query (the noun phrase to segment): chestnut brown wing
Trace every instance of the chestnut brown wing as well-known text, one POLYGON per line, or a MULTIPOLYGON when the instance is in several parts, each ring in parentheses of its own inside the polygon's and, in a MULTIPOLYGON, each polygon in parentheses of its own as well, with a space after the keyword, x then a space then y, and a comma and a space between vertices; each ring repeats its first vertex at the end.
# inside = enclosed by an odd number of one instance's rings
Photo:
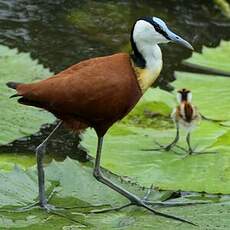
POLYGON ((120 53, 115 55, 92 59, 87 62, 80 63, 50 78, 36 83, 19 85, 17 88, 18 93, 23 96, 22 97, 21 103, 26 102, 25 104, 43 108, 53 113, 58 117, 71 116, 84 121, 91 125, 103 123, 112 123, 126 115, 133 107, 137 102, 141 96, 141 92, 127 54, 120 53))

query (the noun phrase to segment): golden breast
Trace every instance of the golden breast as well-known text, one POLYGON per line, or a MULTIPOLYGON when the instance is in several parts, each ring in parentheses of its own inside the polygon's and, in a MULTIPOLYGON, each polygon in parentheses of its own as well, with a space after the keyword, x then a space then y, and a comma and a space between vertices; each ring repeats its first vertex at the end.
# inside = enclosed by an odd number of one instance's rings
POLYGON ((157 67, 152 70, 145 68, 144 69, 136 66, 135 66, 133 62, 132 65, 137 77, 138 83, 140 87, 143 94, 155 81, 158 77, 161 71, 162 67, 162 63, 160 63, 157 67))

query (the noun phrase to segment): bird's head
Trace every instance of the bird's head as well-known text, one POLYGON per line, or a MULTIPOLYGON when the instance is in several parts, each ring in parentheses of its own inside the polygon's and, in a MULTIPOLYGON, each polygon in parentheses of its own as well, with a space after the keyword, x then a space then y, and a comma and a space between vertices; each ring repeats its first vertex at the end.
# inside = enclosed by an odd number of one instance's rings
POLYGON ((193 50, 193 48, 191 44, 176 34, 171 31, 167 26, 164 21, 163 22, 160 18, 154 17, 145 17, 138 19, 134 25, 133 30, 131 34, 131 42, 147 44, 152 45, 163 43, 173 42, 183 46, 191 50, 193 50))
POLYGON ((177 99, 179 103, 186 101, 190 103, 191 103, 192 99, 192 94, 190 90, 184 88, 182 89, 177 91, 177 99))

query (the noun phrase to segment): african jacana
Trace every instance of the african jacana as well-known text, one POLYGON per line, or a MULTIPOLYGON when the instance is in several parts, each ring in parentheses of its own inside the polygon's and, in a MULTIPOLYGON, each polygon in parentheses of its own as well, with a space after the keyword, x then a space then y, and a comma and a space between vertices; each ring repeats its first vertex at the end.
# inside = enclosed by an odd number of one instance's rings
POLYGON ((49 209, 45 195, 44 182, 44 174, 42 161, 45 153, 45 147, 47 142, 51 136, 58 128, 62 123, 74 130, 84 129, 88 127, 94 128, 97 134, 98 138, 97 152, 93 174, 96 179, 127 198, 131 203, 145 208, 151 211, 155 214, 187 222, 180 218, 157 212, 146 204, 142 199, 115 184, 104 176, 100 170, 101 152, 103 142, 103 138, 107 131, 116 121, 120 120, 130 112, 139 100, 143 94, 153 83, 157 79, 162 67, 162 55, 158 43, 163 43, 174 42, 193 50, 192 46, 186 41, 168 29, 166 25, 161 19, 154 17, 143 17, 136 21, 131 32, 131 38, 132 54, 120 53, 109 56, 89 59, 72 66, 65 70, 45 80, 33 83, 27 84, 11 82, 7 83, 8 87, 16 89, 17 94, 12 97, 19 97, 18 102, 22 104, 42 108, 54 114, 61 121, 51 134, 36 148, 39 191, 39 205, 47 210, 49 209))

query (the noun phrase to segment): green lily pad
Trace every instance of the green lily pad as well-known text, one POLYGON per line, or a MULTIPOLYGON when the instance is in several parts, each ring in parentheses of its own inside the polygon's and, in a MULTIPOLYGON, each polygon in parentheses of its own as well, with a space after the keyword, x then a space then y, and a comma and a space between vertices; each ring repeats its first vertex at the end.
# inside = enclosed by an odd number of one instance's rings
POLYGON ((230 18, 230 5, 228 1, 226 0, 214 0, 214 3, 219 7, 222 12, 226 17, 230 18))
POLYGON ((230 121, 223 121, 225 122, 221 122, 221 126, 222 125, 226 127, 230 127, 230 121))
POLYGON ((211 146, 215 147, 219 147, 223 149, 223 151, 228 152, 226 153, 230 153, 230 131, 227 132, 218 138, 214 144, 211 146))
POLYGON ((32 166, 36 163, 35 157, 35 154, 31 156, 31 155, 26 154, 22 154, 16 153, 18 154, 12 153, 0 153, 0 170, 10 171, 14 168, 16 164, 25 169, 32 166))
MULTIPOLYGON (((230 193, 230 174, 226 173, 230 164, 229 153, 221 153, 221 145, 215 146, 215 149, 210 148, 217 138, 226 133, 226 129, 222 128, 217 124, 210 122, 203 122, 201 126, 192 134, 192 146, 197 147, 195 151, 217 151, 217 154, 205 154, 190 156, 186 157, 186 153, 177 149, 178 153, 158 151, 142 151, 142 149, 146 149, 159 148, 153 141, 157 141, 162 144, 168 144, 175 136, 175 130, 171 129, 161 130, 133 127, 120 124, 113 127, 106 136, 103 150, 102 161, 102 165, 116 174, 129 176, 134 180, 143 185, 148 186, 151 184, 161 189, 168 190, 177 190, 227 194, 230 193), (127 135, 124 135, 122 130, 126 130, 127 135), (120 130, 121 135, 118 134, 120 130)), ((91 129, 84 134, 84 146, 89 149, 91 154, 95 157, 96 145, 96 135, 91 129)), ((182 139, 179 145, 185 147, 185 140, 182 139)))
POLYGON ((202 66, 225 71, 230 72, 229 62, 230 58, 230 42, 228 41, 221 41, 220 45, 216 48, 210 48, 204 47, 201 54, 194 52, 191 58, 187 59, 185 62, 202 66))
POLYGON ((169 123, 170 119, 169 117, 172 110, 172 107, 175 105, 176 101, 173 94, 159 89, 159 88, 155 89, 149 89, 143 96, 136 106, 134 110, 129 113, 122 121, 123 124, 132 125, 133 125, 145 128, 151 126, 151 127, 155 127, 160 129, 168 127, 172 127, 172 124, 169 123))
MULTIPOLYGON (((169 220, 155 216, 152 214, 137 208, 129 208, 124 211, 114 212, 109 214, 87 215, 82 215, 76 212, 73 216, 78 223, 50 214, 49 215, 40 210, 41 211, 34 211, 31 214, 25 213, 11 215, 4 212, 0 217, 0 225, 2 229, 6 228, 15 229, 13 228, 22 229, 34 229, 38 230, 43 229, 53 229, 51 228, 68 230, 83 229, 98 229, 98 225, 102 229, 121 229, 130 230, 149 229, 162 230, 166 229, 175 230, 194 230, 198 228, 187 224, 182 224, 178 222, 169 220)), ((200 229, 220 229, 227 230, 230 223, 228 216, 230 211, 230 205, 199 205, 187 207, 168 208, 161 210, 168 213, 189 218, 189 220, 199 225, 200 229)))
MULTIPOLYGON (((16 208, 33 202, 37 196, 37 191, 36 172, 35 168, 31 168, 26 171, 16 167, 11 173, 0 172, 1 189, 0 194, 0 229, 64 229, 68 230, 73 229, 96 229, 100 226, 101 229, 111 229, 115 228, 128 230, 139 229, 170 229, 175 230, 186 229, 190 230, 197 229, 197 227, 169 219, 156 216, 148 211, 135 206, 129 207, 118 212, 113 212, 101 214, 94 214, 89 212, 93 210, 97 210, 128 203, 125 199, 104 185, 96 181, 92 176, 92 168, 84 164, 68 159, 63 162, 53 162, 47 166, 46 170, 47 180, 46 187, 50 190, 56 183, 56 193, 49 203, 54 205, 74 207, 73 209, 67 210, 58 210, 54 212, 47 213, 43 210, 39 209, 33 209, 29 211, 18 212, 16 208)), ((223 204, 217 204, 206 204, 200 205, 165 208, 155 208, 159 211, 173 215, 183 217, 199 225, 201 229, 214 229, 219 227, 222 229, 228 229, 229 223, 229 218, 225 218, 220 222, 223 217, 228 215, 230 211, 230 207, 227 203, 223 204)), ((140 196, 144 195, 146 190, 135 184, 129 182, 121 181, 120 178, 107 172, 105 172, 112 180, 140 196)), ((156 201, 164 200, 168 192, 155 192, 150 195, 151 200, 156 201)), ((177 202, 176 198, 173 202, 177 202)))
MULTIPOLYGON (((68 211, 59 211, 49 214, 41 210, 33 209, 28 212, 17 212, 16 207, 25 206, 35 201, 38 193, 37 186, 37 179, 35 166, 25 171, 17 167, 12 171, 8 173, 4 172, 0 173, 1 188, 0 189, 0 228, 10 227, 11 229, 16 227, 22 229, 26 228, 35 229, 40 229, 46 225, 46 228, 53 226, 56 228, 73 225, 79 227, 87 227, 98 226, 97 220, 100 219, 102 226, 108 226, 118 225, 121 219, 129 219, 130 214, 136 216, 147 214, 155 219, 154 215, 150 213, 141 211, 140 208, 133 207, 123 212, 113 215, 104 215, 86 214, 91 210, 97 210, 103 208, 115 207, 123 204, 127 204, 128 201, 123 197, 103 184, 96 181, 92 175, 92 167, 67 158, 64 162, 57 162, 53 161, 46 169, 46 185, 48 192, 56 185, 55 194, 49 203, 66 207, 76 207, 68 211)), ((121 178, 104 171, 106 175, 117 184, 142 197, 143 197, 147 190, 134 183, 131 183, 121 178)), ((150 200, 155 201, 160 201, 166 199, 172 192, 158 192, 156 191, 150 194, 150 200)), ((156 217, 159 221, 163 225, 173 221, 156 217)), ((129 227, 133 225, 133 221, 127 225, 129 227)), ((140 220, 134 220, 140 225, 140 220)))
POLYGON ((18 53, 17 49, 10 49, 6 46, 0 45, 0 95, 1 97, 0 102, 0 106, 2 110, 0 114, 0 127, 1 131, 0 136, 0 144, 5 144, 25 136, 30 135, 38 131, 42 124, 47 123, 54 121, 54 117, 48 113, 35 108, 19 105, 15 99, 9 99, 9 95, 10 96, 16 92, 10 89, 5 85, 8 81, 25 82, 29 82, 41 79, 48 76, 53 74, 47 69, 46 69, 35 60, 32 60, 28 53, 18 53))

